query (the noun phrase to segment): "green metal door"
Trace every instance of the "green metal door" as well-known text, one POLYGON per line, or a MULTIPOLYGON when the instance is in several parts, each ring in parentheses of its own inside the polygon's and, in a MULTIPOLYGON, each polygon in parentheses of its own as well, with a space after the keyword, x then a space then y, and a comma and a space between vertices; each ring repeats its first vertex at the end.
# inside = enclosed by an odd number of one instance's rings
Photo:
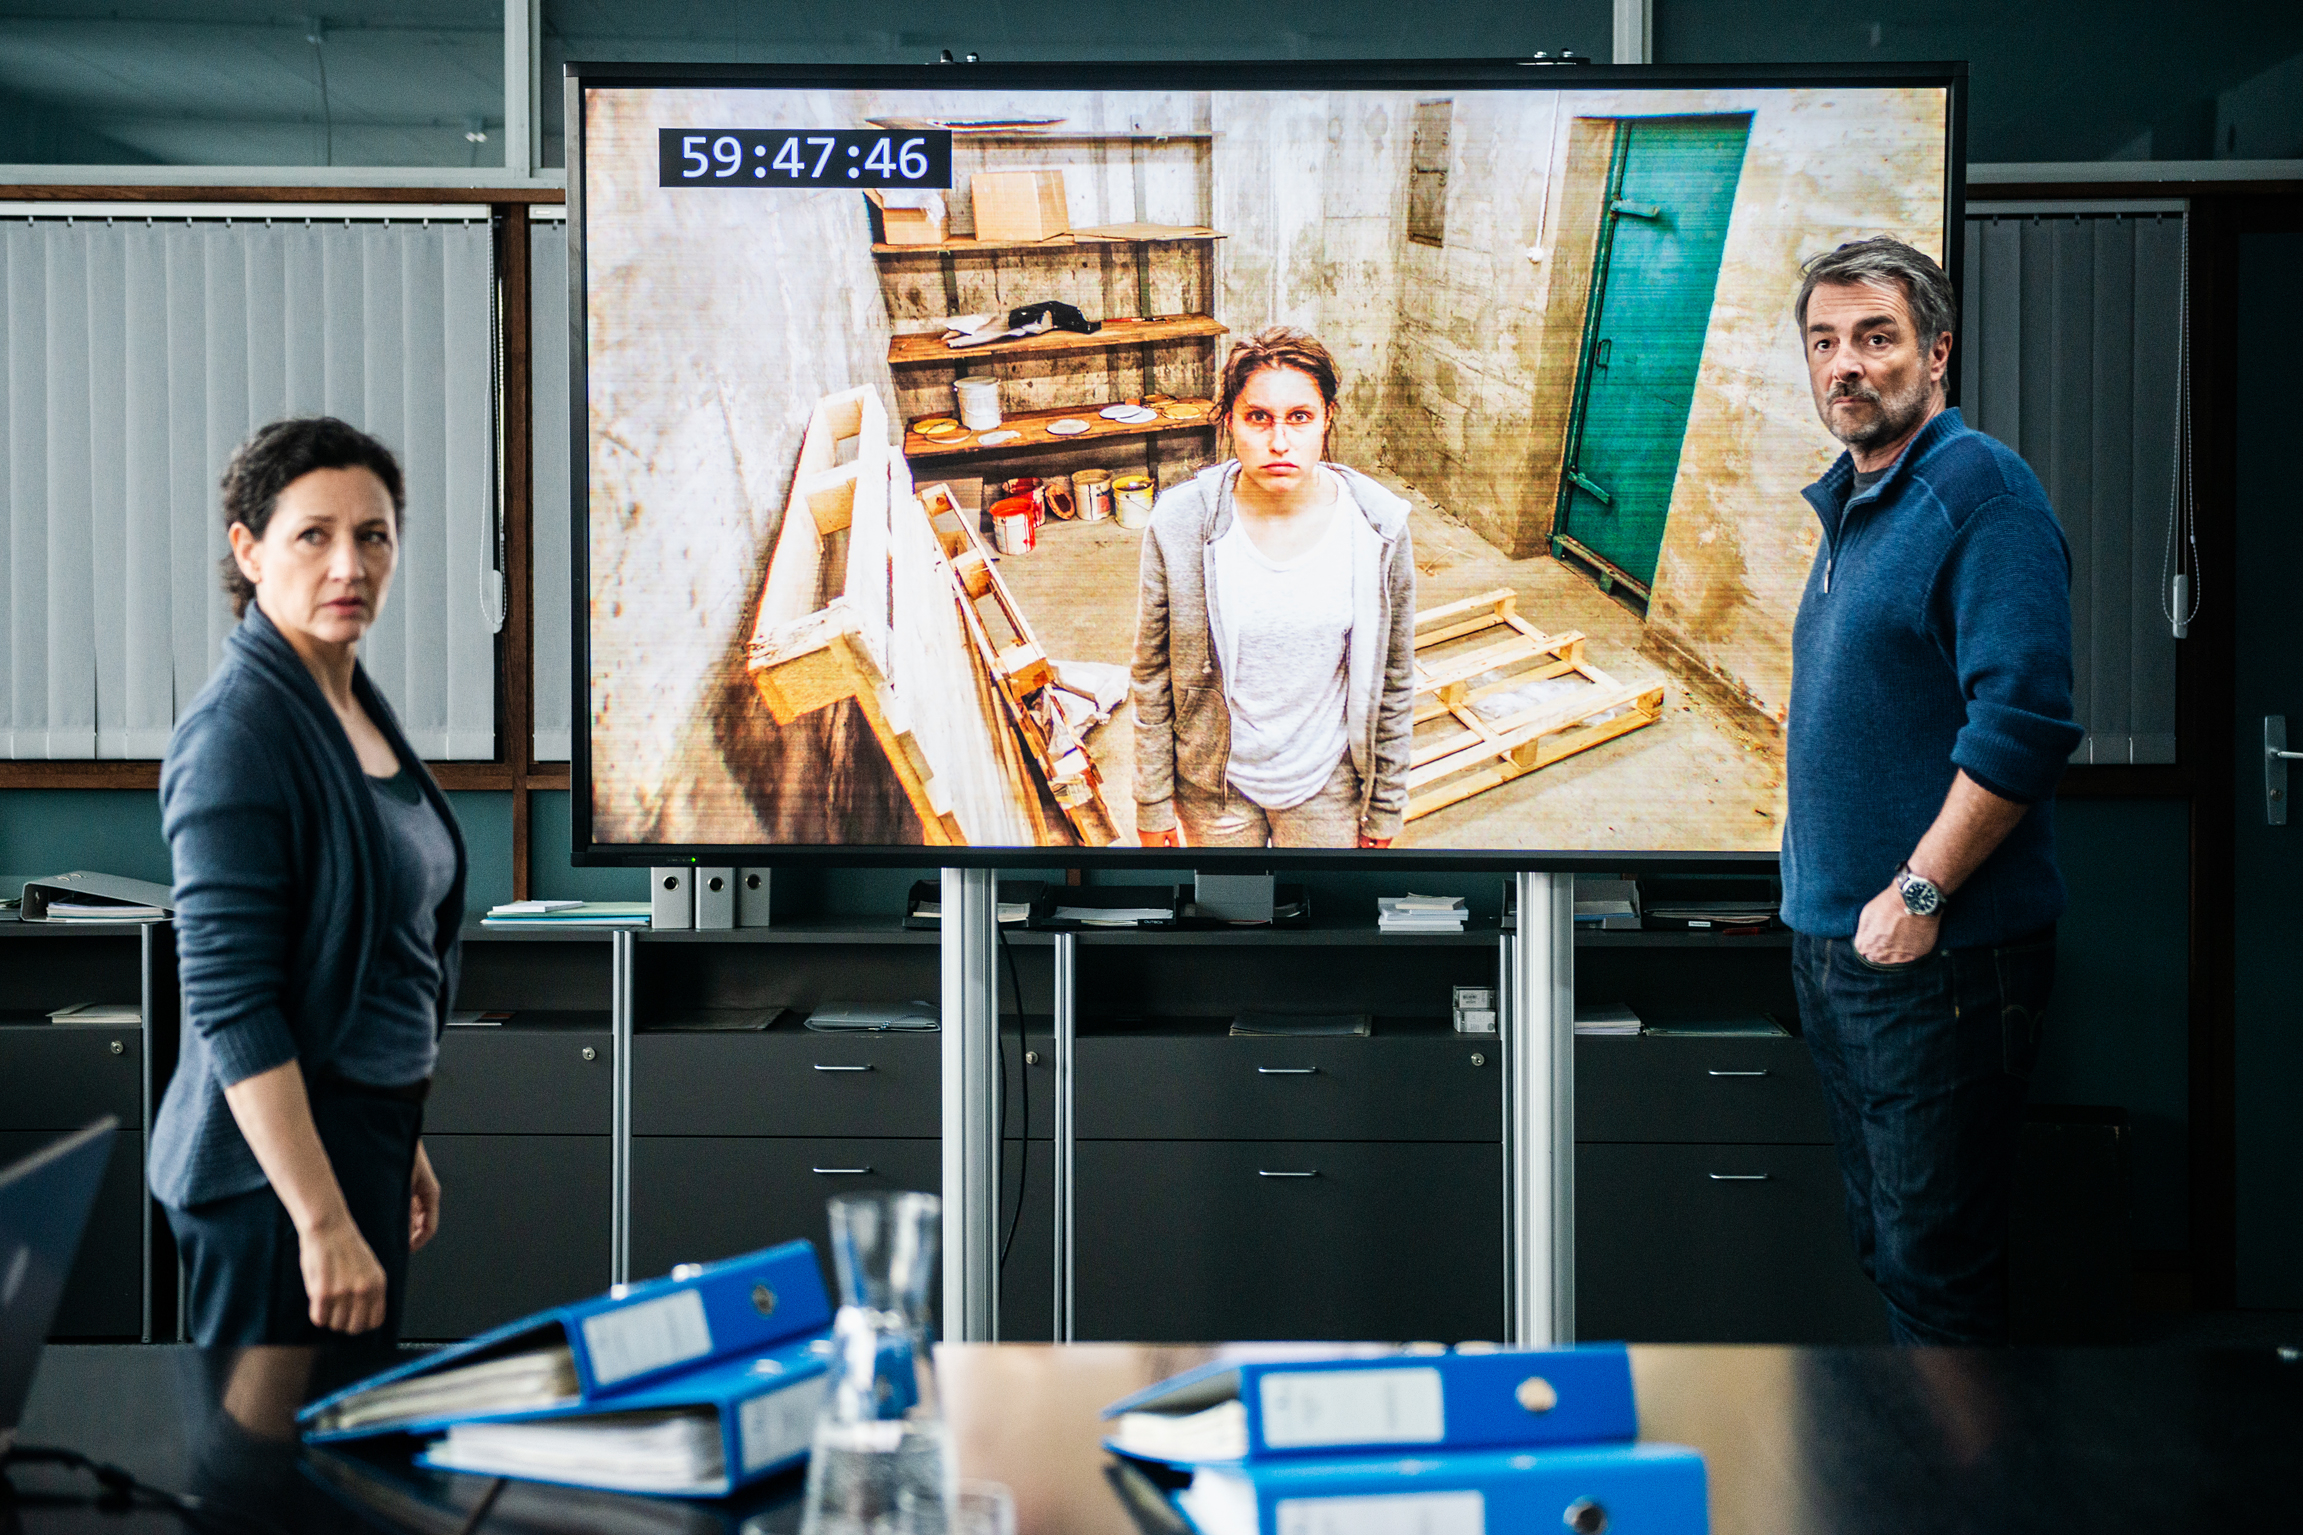
POLYGON ((1621 579, 1645 597, 1655 570, 1750 125, 1747 115, 1627 120, 1619 122, 1601 226, 1553 540, 1555 554, 1574 554, 1596 567, 1605 586, 1621 579))

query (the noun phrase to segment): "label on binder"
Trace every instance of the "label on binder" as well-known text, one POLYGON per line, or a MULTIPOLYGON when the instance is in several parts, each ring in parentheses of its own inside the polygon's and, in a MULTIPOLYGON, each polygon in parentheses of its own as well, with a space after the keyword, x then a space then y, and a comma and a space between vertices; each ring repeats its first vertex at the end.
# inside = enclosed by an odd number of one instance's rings
POLYGON ((1430 1367, 1371 1370, 1268 1373, 1259 1379, 1264 1441, 1268 1449, 1284 1449, 1382 1443, 1440 1443, 1445 1437, 1443 1393, 1440 1370, 1430 1367))
POLYGON ((680 1362, 710 1356, 713 1345, 701 1295, 692 1288, 668 1296, 584 1318, 582 1328, 596 1382, 603 1387, 680 1362))
POLYGON ((1281 1500, 1276 1507, 1276 1524, 1279 1535, 1485 1535, 1484 1496, 1476 1491, 1448 1492, 1281 1500))
POLYGON ((815 1420, 830 1382, 827 1374, 742 1403, 738 1412, 739 1445, 743 1472, 748 1474, 765 1466, 803 1454, 810 1449, 815 1420))

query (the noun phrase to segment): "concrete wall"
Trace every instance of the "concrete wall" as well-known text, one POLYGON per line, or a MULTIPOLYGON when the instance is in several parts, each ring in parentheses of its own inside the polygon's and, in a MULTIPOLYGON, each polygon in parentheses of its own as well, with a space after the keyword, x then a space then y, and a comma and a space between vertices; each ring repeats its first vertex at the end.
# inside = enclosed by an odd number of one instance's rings
MULTIPOLYGON (((756 794, 761 743, 731 714, 742 696, 741 652, 811 406, 820 395, 869 383, 893 410, 886 356, 889 331, 871 255, 865 200, 849 191, 752 196, 729 190, 658 190, 656 125, 760 126, 758 106, 705 92, 666 92, 649 101, 594 93, 587 187, 592 466, 590 613, 595 836, 617 842, 753 842, 797 829, 756 794), (730 765, 731 750, 748 768, 741 778, 730 765)), ((866 114, 855 99, 825 92, 791 102, 795 123, 848 123, 866 114)))

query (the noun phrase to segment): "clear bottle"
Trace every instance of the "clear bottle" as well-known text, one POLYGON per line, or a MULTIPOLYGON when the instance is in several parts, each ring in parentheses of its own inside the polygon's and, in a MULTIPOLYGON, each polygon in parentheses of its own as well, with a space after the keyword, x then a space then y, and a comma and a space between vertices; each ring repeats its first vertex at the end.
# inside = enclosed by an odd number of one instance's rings
POLYGON ((835 1320, 831 1386, 816 1425, 807 1477, 803 1535, 944 1535, 956 1489, 948 1436, 935 1383, 926 1305, 940 1222, 940 1200, 924 1193, 845 1196, 828 1201, 831 1239, 843 1303, 835 1320))

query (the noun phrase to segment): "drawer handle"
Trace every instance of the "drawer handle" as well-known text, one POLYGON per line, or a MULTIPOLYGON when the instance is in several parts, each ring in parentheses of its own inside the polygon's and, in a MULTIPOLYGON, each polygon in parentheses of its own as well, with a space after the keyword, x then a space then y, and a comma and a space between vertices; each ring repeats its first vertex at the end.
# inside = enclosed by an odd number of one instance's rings
POLYGON ((1275 1075, 1303 1075, 1316 1074, 1320 1068, 1315 1066, 1303 1067, 1278 1067, 1260 1066, 1256 1068, 1258 1074, 1275 1075))
POLYGON ((1262 1178, 1312 1178, 1318 1176, 1317 1170, 1295 1171, 1271 1170, 1258 1170, 1258 1176, 1262 1178))
POLYGON ((867 1167, 812 1167, 812 1173, 819 1175, 835 1176, 846 1175, 869 1175, 873 1169, 867 1167))
POLYGON ((1711 1181, 1769 1181, 1771 1175, 1764 1173, 1743 1173, 1737 1174, 1713 1172, 1707 1175, 1711 1181))
POLYGON ((1727 1070, 1711 1069, 1706 1074, 1715 1078, 1727 1077, 1742 1078, 1753 1078, 1769 1076, 1769 1071, 1765 1069, 1749 1070, 1727 1070))
POLYGON ((873 1069, 871 1065, 867 1064, 854 1065, 815 1064, 813 1069, 818 1072, 837 1073, 860 1072, 867 1072, 873 1069))

